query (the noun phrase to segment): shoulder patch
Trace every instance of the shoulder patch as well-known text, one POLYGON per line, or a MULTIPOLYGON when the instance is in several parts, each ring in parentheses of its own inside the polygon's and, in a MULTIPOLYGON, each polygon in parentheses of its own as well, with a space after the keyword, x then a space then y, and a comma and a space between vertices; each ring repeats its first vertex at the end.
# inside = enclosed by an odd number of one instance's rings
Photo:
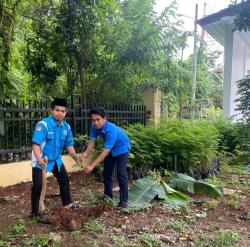
POLYGON ((42 129, 42 125, 38 125, 40 126, 37 126, 36 130, 39 131, 43 130, 42 129))
POLYGON ((47 130, 48 128, 48 126, 47 121, 46 123, 43 119, 42 121, 39 121, 37 125, 42 126, 44 126, 47 130))

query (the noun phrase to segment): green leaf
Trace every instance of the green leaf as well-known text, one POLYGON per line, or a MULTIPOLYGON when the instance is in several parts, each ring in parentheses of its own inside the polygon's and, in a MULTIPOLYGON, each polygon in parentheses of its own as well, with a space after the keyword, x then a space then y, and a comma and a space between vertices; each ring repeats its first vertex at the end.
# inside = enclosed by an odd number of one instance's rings
POLYGON ((219 186, 203 182, 204 181, 197 181, 190 177, 186 175, 182 174, 176 174, 175 177, 178 177, 171 180, 171 185, 175 188, 180 190, 183 191, 189 192, 195 194, 207 195, 214 196, 220 196, 223 194, 223 190, 221 186, 219 186))
POLYGON ((178 173, 174 173, 173 176, 174 178, 187 180, 192 181, 196 181, 194 178, 185 174, 178 173))
MULTIPOLYGON (((186 195, 182 193, 175 190, 168 185, 163 181, 161 181, 161 183, 166 192, 164 198, 163 198, 166 202, 166 203, 171 205, 172 206, 176 207, 183 206, 187 204, 189 200, 189 197, 186 195)), ((158 194, 158 198, 160 198, 158 194)), ((160 196, 162 196, 161 194, 160 196)))
POLYGON ((142 209, 146 207, 150 204, 153 199, 157 197, 158 199, 165 200, 166 203, 172 206, 176 207, 185 205, 188 201, 188 196, 185 195, 175 190, 169 186, 163 181, 159 181, 151 177, 144 177, 146 178, 136 180, 132 186, 129 191, 129 205, 133 208, 138 208, 142 209))
POLYGON ((133 207, 139 208, 143 208, 147 207, 150 203, 157 195, 162 193, 162 189, 163 189, 159 181, 158 181, 151 177, 144 177, 146 178, 136 180, 133 184, 129 190, 129 198, 128 203, 133 207))

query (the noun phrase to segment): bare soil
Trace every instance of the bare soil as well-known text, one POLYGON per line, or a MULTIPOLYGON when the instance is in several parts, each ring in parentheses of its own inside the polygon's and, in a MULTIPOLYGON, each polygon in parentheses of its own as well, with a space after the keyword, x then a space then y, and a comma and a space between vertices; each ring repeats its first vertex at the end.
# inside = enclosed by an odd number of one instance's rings
POLYGON ((240 189, 236 186, 231 185, 228 189, 233 189, 233 195, 225 195, 219 198, 214 198, 205 196, 191 195, 193 202, 188 207, 177 210, 169 209, 164 205, 157 202, 152 204, 152 206, 144 210, 127 214, 113 206, 101 205, 92 201, 102 193, 103 184, 96 181, 93 177, 89 177, 84 180, 82 172, 70 174, 71 188, 72 198, 82 206, 78 209, 64 209, 61 205, 58 185, 55 178, 52 177, 48 179, 45 203, 49 216, 47 224, 39 223, 29 217, 30 211, 30 195, 31 183, 25 183, 5 188, 0 188, 0 246, 64 246, 68 247, 75 246, 150 246, 141 240, 144 235, 157 236, 161 235, 166 237, 167 241, 163 242, 159 245, 154 242, 152 246, 195 246, 195 240, 200 235, 213 236, 223 231, 230 230, 239 234, 239 239, 235 246, 244 247, 250 246, 250 201, 249 197, 250 185, 250 178, 248 173, 238 175, 232 174, 222 175, 218 177, 226 183, 230 180, 231 176, 239 176, 240 189), (86 224, 93 223, 90 227, 86 224))

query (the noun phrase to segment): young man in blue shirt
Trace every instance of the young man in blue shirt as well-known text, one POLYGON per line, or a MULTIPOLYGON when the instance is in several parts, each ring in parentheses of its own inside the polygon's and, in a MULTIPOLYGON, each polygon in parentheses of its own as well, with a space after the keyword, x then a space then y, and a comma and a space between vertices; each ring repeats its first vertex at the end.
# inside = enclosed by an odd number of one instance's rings
MULTIPOLYGON (((42 168, 46 167, 46 172, 52 172, 57 179, 60 189, 60 193, 63 205, 67 208, 71 208, 77 206, 72 201, 70 193, 69 179, 67 172, 63 163, 61 155, 65 147, 69 153, 75 153, 73 136, 69 125, 63 120, 67 113, 67 104, 66 100, 59 98, 55 98, 51 105, 51 115, 47 118, 43 119, 36 124, 32 141, 32 180, 33 184, 31 192, 31 200, 32 216, 39 217, 39 202, 42 185, 42 168), (48 158, 48 162, 43 161, 45 156, 48 158)), ((75 159, 77 163, 76 157, 75 159)))
POLYGON ((92 125, 90 133, 90 141, 86 149, 81 156, 81 160, 83 160, 89 156, 95 145, 95 140, 99 135, 104 141, 104 148, 100 155, 93 161, 84 168, 84 173, 90 173, 98 164, 104 160, 104 169, 103 173, 104 179, 104 197, 112 199, 112 175, 115 163, 117 166, 117 173, 120 190, 120 201, 118 206, 123 208, 127 206, 128 196, 128 182, 127 169, 126 171, 129 155, 130 147, 130 143, 129 139, 123 130, 111 122, 107 121, 105 112, 104 108, 100 107, 96 107, 91 110, 90 114, 92 125))

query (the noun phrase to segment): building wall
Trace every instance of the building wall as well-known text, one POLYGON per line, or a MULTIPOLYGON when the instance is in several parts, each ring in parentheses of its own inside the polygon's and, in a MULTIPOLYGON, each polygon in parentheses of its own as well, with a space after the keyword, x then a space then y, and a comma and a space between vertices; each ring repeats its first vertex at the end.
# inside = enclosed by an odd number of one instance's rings
POLYGON ((224 114, 226 118, 232 117, 236 121, 242 117, 236 110, 237 104, 235 101, 239 96, 237 94, 237 86, 236 82, 241 79, 245 76, 248 70, 250 70, 250 47, 249 45, 242 36, 240 32, 235 32, 233 33, 228 30, 225 33, 225 56, 224 61, 225 65, 224 70, 224 94, 223 98, 224 102, 223 106, 224 114))

